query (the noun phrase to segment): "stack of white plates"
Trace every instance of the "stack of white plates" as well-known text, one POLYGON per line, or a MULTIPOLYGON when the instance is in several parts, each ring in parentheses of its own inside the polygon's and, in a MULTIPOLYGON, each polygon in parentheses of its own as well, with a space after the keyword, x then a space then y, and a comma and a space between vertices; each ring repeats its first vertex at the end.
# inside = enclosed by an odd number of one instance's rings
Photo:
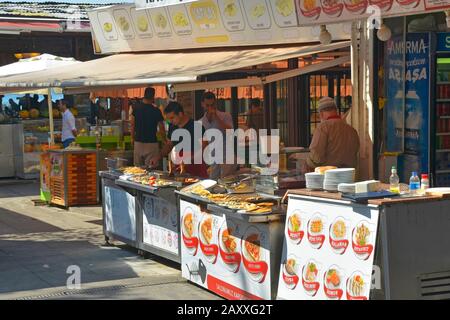
POLYGON ((338 169, 334 169, 326 171, 324 181, 323 188, 328 191, 337 191, 338 189, 338 185, 341 183, 353 183, 355 179, 355 169, 353 168, 342 168, 338 169))
POLYGON ((338 191, 344 193, 352 193, 352 194, 356 193, 356 185, 353 183, 340 183, 338 186, 338 191))
POLYGON ((306 188, 311 189, 322 190, 323 188, 324 179, 324 175, 319 173, 306 173, 305 176, 306 184, 306 188))

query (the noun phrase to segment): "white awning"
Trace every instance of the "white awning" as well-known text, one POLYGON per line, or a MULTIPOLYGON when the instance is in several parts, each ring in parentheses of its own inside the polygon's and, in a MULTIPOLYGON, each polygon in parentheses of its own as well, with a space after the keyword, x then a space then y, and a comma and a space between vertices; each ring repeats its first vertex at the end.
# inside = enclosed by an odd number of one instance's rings
POLYGON ((235 50, 229 50, 202 52, 174 53, 119 54, 85 62, 76 65, 64 67, 57 70, 49 70, 41 72, 32 72, 20 75, 0 78, 0 90, 23 89, 30 89, 56 87, 77 89, 90 88, 90 90, 95 88, 124 86, 128 87, 167 83, 171 84, 193 82, 197 81, 199 76, 254 66, 316 53, 334 50, 351 46, 350 42, 346 41, 323 45, 297 46, 296 47, 235 50))

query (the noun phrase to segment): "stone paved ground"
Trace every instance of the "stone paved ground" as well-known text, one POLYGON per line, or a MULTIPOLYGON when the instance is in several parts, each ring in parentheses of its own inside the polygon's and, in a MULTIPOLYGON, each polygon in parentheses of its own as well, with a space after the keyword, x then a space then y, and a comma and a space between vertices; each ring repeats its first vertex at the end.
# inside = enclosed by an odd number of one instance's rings
POLYGON ((31 200, 38 198, 38 183, 3 183, 0 179, 0 299, 114 299, 218 299, 218 297, 182 279, 179 265, 157 257, 145 259, 138 255, 136 250, 118 243, 113 246, 105 246, 102 231, 100 206, 72 208, 68 211, 54 207, 42 206, 35 206, 31 200), (66 284, 68 276, 67 268, 72 265, 79 266, 81 271, 81 290, 68 290, 66 284))

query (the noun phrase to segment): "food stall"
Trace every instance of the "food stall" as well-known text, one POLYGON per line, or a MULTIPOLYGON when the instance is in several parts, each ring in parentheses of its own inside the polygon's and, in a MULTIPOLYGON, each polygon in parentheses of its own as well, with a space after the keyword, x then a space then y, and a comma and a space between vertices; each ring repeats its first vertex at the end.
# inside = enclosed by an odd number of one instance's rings
POLYGON ((240 183, 236 185, 236 194, 224 193, 231 190, 223 190, 223 186, 212 180, 204 180, 198 183, 178 191, 181 233, 181 265, 183 277, 225 298, 232 300, 249 300, 272 299, 276 296, 279 268, 279 263, 281 256, 285 211, 283 207, 279 206, 280 197, 247 190, 240 183))
POLYGON ((340 193, 301 189, 288 192, 288 207, 278 289, 277 299, 337 300, 398 299, 441 299, 448 298, 448 282, 450 278, 450 262, 448 246, 450 242, 449 227, 450 197, 446 195, 403 196, 368 200, 361 203, 354 202, 340 193))
POLYGON ((144 169, 132 167, 99 172, 102 180, 104 236, 107 242, 111 239, 118 240, 138 249, 180 263, 179 214, 176 198, 175 191, 188 184, 199 181, 197 178, 182 176, 174 177, 162 172, 154 171, 148 172, 144 169))

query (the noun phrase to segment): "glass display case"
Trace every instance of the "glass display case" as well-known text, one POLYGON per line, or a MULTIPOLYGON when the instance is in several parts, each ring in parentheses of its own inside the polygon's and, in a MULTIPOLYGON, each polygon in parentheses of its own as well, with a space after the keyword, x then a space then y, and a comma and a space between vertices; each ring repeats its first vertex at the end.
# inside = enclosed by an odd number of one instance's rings
MULTIPOLYGON (((24 120, 17 125, 17 133, 14 137, 14 149, 16 169, 16 176, 25 179, 34 179, 39 178, 40 168, 40 154, 48 149, 50 138, 50 128, 49 119, 24 120)), ((62 119, 54 119, 55 144, 61 144, 62 119)), ((87 127, 86 119, 82 118, 76 118, 76 127, 79 129, 87 127)))

